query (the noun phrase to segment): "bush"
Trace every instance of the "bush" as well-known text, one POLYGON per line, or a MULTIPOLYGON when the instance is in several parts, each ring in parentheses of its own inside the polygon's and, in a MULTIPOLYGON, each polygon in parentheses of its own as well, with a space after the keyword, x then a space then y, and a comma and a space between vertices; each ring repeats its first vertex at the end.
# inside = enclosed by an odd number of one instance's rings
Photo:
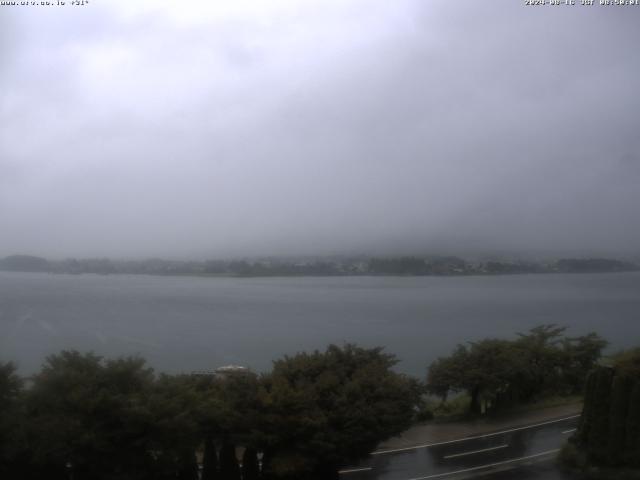
POLYGON ((567 442, 562 448, 558 456, 558 460, 561 466, 569 470, 581 470, 585 468, 587 464, 587 460, 585 454, 579 450, 577 446, 572 442, 567 442))
POLYGON ((416 414, 415 418, 417 422, 426 422, 434 419, 434 414, 432 410, 426 407, 424 407, 419 410, 416 414))

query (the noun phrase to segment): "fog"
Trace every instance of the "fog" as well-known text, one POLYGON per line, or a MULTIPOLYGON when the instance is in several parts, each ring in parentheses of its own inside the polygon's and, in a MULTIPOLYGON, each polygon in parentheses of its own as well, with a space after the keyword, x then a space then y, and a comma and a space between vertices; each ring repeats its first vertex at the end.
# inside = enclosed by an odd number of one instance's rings
POLYGON ((28 253, 46 256, 174 257, 359 253, 450 253, 501 252, 622 255, 640 255, 640 103, 639 6, 525 6, 523 1, 367 0, 189 2, 93 0, 84 6, 0 6, 0 255, 28 253))

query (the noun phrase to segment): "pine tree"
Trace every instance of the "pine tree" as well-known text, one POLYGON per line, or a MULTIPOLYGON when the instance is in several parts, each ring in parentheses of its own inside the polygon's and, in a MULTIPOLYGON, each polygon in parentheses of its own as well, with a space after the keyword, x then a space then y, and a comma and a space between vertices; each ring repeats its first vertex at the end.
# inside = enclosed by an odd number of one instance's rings
POLYGON ((594 409, 592 422, 589 429, 587 440, 588 452, 591 458, 600 463, 606 462, 607 458, 607 448, 609 428, 609 418, 611 398, 611 389, 614 371, 610 368, 601 367, 596 370, 595 389, 592 408, 594 409))
POLYGON ((223 480, 241 480, 239 464, 238 463, 234 446, 225 442, 222 446, 220 454, 220 478, 223 480))
POLYGON ((203 460, 202 480, 215 480, 219 478, 218 471, 218 462, 215 445, 211 437, 207 437, 205 441, 205 446, 203 460))
POLYGON ((624 447, 625 455, 624 456, 627 463, 632 466, 640 467, 640 380, 636 380, 634 387, 629 398, 629 406, 627 418, 625 449, 624 447))
POLYGON ((178 479, 181 480, 198 480, 198 469, 196 457, 194 451, 188 450, 181 455, 179 468, 178 479))
POLYGON ((258 480, 259 476, 259 468, 256 450, 251 448, 246 448, 243 455, 242 468, 242 476, 243 480, 258 480))
POLYGON ((617 374, 613 379, 611 395, 611 401, 609 417, 608 448, 608 460, 611 465, 616 465, 621 462, 624 452, 626 437, 626 425, 629 408, 629 398, 634 385, 633 379, 627 375, 621 374, 617 374))
POLYGON ((593 424, 594 416, 595 390, 596 378, 597 376, 595 371, 591 371, 587 376, 584 395, 584 404, 577 435, 577 438, 580 443, 586 444, 587 443, 590 430, 593 424))

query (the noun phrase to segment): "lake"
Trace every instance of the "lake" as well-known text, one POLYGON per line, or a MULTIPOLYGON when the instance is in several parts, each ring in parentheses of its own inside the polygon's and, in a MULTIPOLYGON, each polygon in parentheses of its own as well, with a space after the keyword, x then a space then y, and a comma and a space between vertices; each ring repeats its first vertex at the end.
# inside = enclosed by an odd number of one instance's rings
POLYGON ((90 350, 107 356, 141 354, 159 371, 176 372, 211 369, 228 364, 241 364, 258 371, 268 370, 272 360, 287 354, 323 348, 330 343, 354 342, 364 346, 383 346, 400 359, 397 370, 423 378, 430 361, 449 352, 458 343, 490 336, 508 337, 542 323, 555 323, 567 326, 571 335, 596 331, 610 341, 614 349, 640 345, 640 273, 433 277, 219 278, 130 276, 62 275, 0 272, 0 360, 16 360, 23 375, 36 371, 46 356, 64 349, 90 350))

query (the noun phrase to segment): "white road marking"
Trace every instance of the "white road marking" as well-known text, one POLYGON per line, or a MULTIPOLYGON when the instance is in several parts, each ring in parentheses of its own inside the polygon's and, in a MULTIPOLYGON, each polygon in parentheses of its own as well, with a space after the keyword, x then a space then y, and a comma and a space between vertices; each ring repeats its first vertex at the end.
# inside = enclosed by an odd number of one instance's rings
POLYGON ((550 450, 533 455, 518 458, 494 463, 470 468, 466 469, 432 475, 421 477, 417 477, 408 480, 424 480, 449 476, 495 467, 507 464, 544 456, 556 453, 560 451, 560 449, 553 449, 555 450, 550 450))
POLYGON ((447 459, 454 458, 480 453, 491 451, 509 447, 507 446, 509 445, 505 444, 499 446, 487 448, 479 450, 472 451, 445 456, 442 458, 447 459))
POLYGON ((370 453, 370 455, 379 455, 414 450, 433 447, 460 442, 485 438, 504 434, 528 429, 565 421, 580 417, 582 415, 574 415, 560 419, 548 421, 532 425, 514 428, 503 431, 473 436, 447 441, 435 443, 425 444, 409 447, 394 449, 375 451, 370 453))
POLYGON ((574 428, 572 429, 571 429, 561 432, 563 434, 568 434, 576 431, 578 429, 574 428))
POLYGON ((371 471, 372 469, 372 467, 364 467, 366 468, 361 468, 342 470, 338 471, 339 474, 346 474, 359 472, 366 471, 371 471))

